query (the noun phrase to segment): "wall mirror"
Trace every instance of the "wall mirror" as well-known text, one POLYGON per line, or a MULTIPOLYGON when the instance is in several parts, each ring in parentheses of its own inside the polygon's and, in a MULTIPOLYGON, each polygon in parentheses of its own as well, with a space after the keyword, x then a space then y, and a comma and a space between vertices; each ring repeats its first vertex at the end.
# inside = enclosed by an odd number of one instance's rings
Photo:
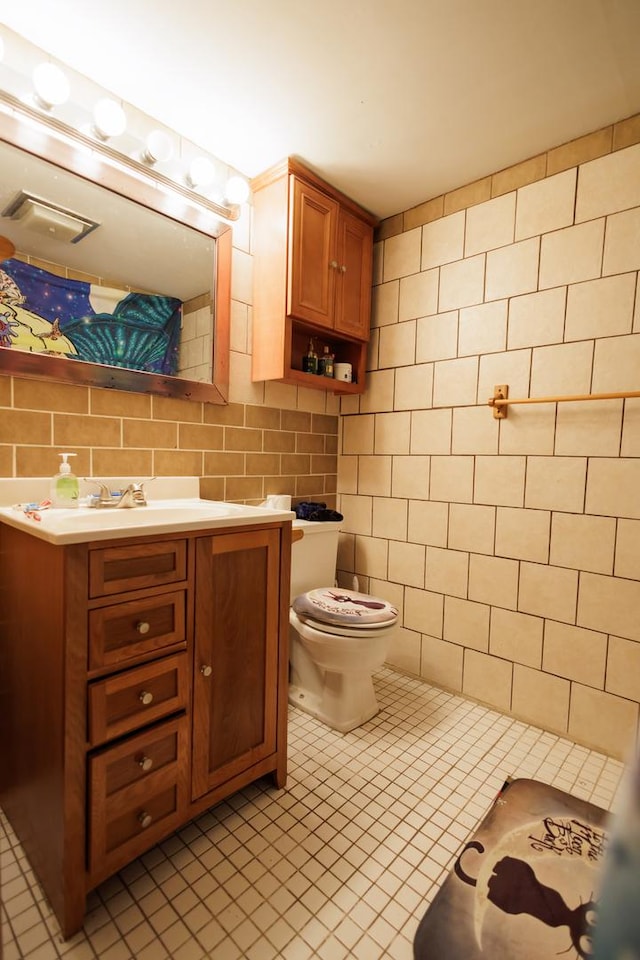
POLYGON ((106 145, 99 145, 80 133, 74 142, 29 123, 12 111, 0 112, 0 214, 9 210, 23 192, 98 224, 77 241, 66 239, 63 230, 50 229, 38 214, 16 219, 10 212, 0 216, 0 237, 6 237, 16 248, 15 258, 43 269, 49 264, 63 265, 74 279, 97 278, 96 284, 174 297, 182 303, 182 327, 195 311, 205 350, 202 364, 195 366, 193 343, 189 360, 185 362, 182 343, 174 375, 66 357, 60 353, 0 345, 0 372, 216 403, 227 403, 228 388, 231 255, 231 227, 186 190, 146 174, 143 165, 120 157, 106 145), (212 329, 202 332, 203 323, 212 323, 212 329))

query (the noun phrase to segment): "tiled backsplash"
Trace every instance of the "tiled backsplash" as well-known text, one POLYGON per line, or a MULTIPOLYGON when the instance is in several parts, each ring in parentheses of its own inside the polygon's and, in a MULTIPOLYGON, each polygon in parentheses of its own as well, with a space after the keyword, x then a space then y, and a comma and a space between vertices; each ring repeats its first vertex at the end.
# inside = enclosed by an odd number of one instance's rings
POLYGON ((637 737, 640 686, 640 399, 511 406, 507 420, 495 420, 487 404, 496 384, 508 384, 512 398, 640 390, 640 117, 634 117, 384 221, 377 236, 373 332, 366 394, 343 399, 338 491, 345 520, 339 567, 347 585, 355 572, 365 586, 399 605, 403 622, 389 660, 393 666, 625 759, 637 737))

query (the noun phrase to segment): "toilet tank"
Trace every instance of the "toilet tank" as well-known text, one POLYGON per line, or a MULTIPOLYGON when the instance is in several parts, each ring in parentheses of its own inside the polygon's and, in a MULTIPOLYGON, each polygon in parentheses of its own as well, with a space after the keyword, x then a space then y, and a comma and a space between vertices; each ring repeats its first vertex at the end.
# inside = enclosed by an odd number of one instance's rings
POLYGON ((340 522, 330 521, 325 522, 297 520, 293 520, 293 529, 303 529, 303 539, 293 542, 291 562, 291 584, 290 599, 316 588, 334 585, 336 576, 337 554, 340 522))

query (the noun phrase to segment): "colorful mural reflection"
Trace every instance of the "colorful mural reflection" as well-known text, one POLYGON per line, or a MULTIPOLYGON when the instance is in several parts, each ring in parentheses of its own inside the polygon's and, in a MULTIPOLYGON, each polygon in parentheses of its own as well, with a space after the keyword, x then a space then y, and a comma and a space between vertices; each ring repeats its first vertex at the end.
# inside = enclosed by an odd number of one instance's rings
POLYGON ((182 304, 178 299, 162 295, 134 293, 63 278, 14 258, 3 261, 0 271, 0 347, 35 352, 148 372, 175 375, 177 371, 182 304))

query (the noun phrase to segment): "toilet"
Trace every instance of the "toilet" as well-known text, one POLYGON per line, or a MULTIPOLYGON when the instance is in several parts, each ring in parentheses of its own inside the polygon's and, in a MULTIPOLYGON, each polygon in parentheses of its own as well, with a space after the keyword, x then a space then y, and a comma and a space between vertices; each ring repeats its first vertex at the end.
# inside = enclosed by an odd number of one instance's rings
POLYGON ((385 600, 334 586, 340 523, 294 520, 294 531, 302 529, 303 538, 293 542, 290 603, 290 675, 289 702, 339 732, 347 732, 363 724, 379 711, 371 676, 385 661, 389 642, 398 618, 397 610, 385 600))

